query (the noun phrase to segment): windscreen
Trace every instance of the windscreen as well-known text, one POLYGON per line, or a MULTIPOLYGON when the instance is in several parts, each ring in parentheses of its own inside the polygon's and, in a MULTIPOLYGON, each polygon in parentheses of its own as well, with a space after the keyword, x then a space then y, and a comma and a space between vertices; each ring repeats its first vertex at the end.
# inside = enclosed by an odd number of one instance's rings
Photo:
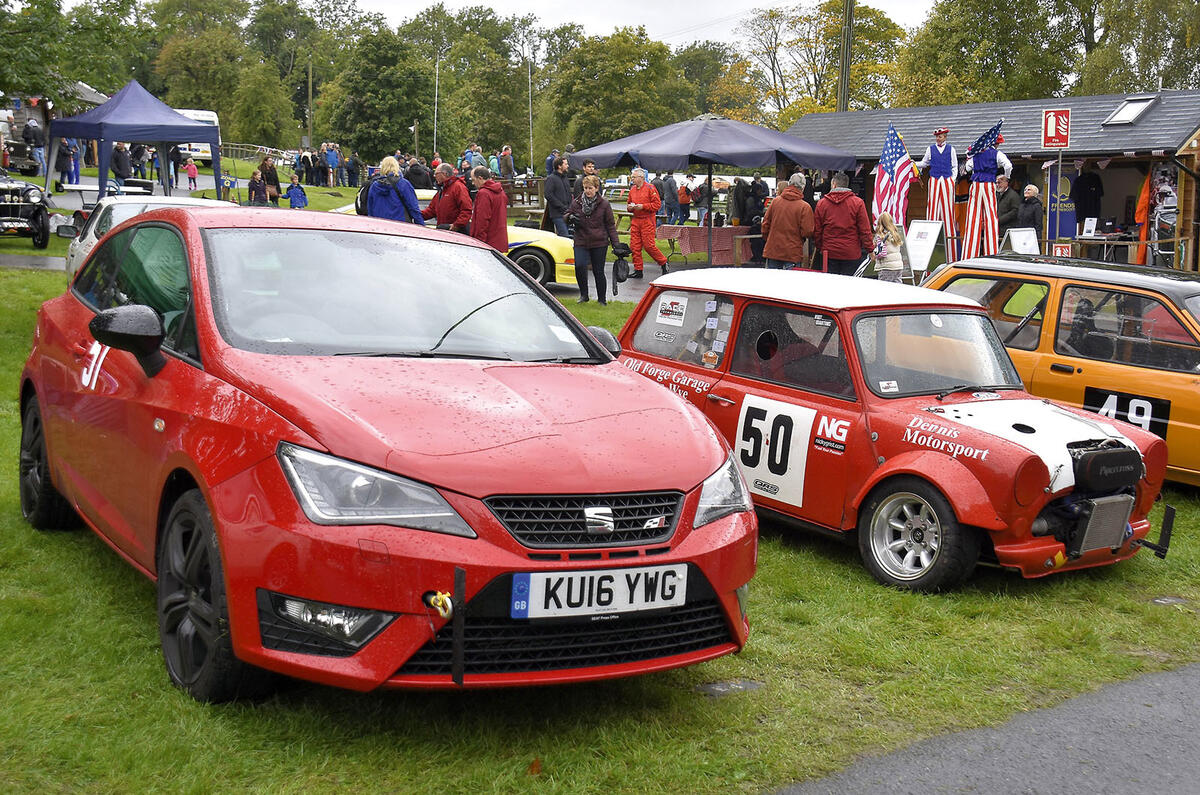
POLYGON ((588 345, 568 317, 515 272, 512 266, 489 250, 439 241, 372 233, 297 229, 208 229, 204 233, 215 318, 223 337, 233 346, 257 352, 290 355, 428 356, 530 361, 607 361, 596 347, 588 345))
POLYGON ((855 322, 855 336, 866 384, 874 392, 884 397, 935 393, 966 388, 989 389, 1022 388, 1022 383, 989 318, 982 313, 943 311, 864 315, 855 322))

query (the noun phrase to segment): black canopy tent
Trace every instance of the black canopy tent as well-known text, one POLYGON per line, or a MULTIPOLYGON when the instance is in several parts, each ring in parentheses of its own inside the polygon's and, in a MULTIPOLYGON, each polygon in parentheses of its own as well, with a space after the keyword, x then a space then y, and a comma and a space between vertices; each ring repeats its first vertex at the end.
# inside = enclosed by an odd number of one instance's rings
MULTIPOLYGON (((105 196, 111 159, 111 144, 116 141, 151 143, 158 148, 161 163, 165 166, 170 144, 185 142, 208 142, 212 148, 214 174, 220 175, 219 129, 215 126, 196 121, 180 114, 147 92, 136 80, 132 80, 105 103, 74 117, 52 120, 50 124, 51 147, 49 163, 55 162, 59 139, 66 137, 98 139, 99 197, 105 196)), ((171 191, 165 168, 160 168, 159 175, 165 194, 170 195, 171 191)), ((48 191, 51 177, 49 168, 45 182, 48 191)), ((221 197, 221 186, 217 179, 217 196, 221 197)))
MULTIPOLYGON (((599 168, 638 166, 655 170, 679 170, 694 165, 707 165, 710 186, 714 163, 746 168, 771 167, 788 162, 807 168, 830 170, 853 168, 856 162, 853 154, 770 129, 712 114, 704 114, 689 120, 668 125, 580 151, 568 156, 572 167, 581 167, 585 159, 592 159, 599 168)), ((708 247, 711 262, 712 238, 710 213, 708 247)))

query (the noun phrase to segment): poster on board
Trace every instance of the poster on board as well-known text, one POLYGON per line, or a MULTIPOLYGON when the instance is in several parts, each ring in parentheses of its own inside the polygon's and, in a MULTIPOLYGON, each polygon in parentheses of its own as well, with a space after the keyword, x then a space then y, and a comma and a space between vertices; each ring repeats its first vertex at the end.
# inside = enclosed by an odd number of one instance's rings
POLYGON ((911 270, 923 272, 928 269, 932 253, 943 233, 943 225, 941 220, 917 220, 911 220, 907 234, 907 246, 911 270))
POLYGON ((1017 253, 1037 255, 1041 253, 1037 236, 1036 228, 1026 227, 1028 228, 1013 228, 1006 231, 1005 237, 1000 246, 1001 251, 1007 249, 1017 253))

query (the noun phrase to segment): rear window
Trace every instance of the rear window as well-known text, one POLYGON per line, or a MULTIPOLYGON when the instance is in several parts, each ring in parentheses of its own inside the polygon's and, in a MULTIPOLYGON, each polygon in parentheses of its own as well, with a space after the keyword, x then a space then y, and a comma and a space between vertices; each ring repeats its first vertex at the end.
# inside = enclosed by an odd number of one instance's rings
POLYGON ((633 348, 639 352, 714 369, 720 367, 724 360, 728 342, 734 307, 731 299, 713 293, 667 290, 657 296, 636 330, 633 339, 633 348))

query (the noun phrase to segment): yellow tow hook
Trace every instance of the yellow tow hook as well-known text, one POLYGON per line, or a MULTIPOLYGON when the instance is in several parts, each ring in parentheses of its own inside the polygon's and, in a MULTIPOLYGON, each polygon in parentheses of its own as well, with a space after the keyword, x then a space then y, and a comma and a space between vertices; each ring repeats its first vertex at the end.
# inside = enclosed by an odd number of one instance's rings
POLYGON ((452 617, 454 610, 454 604, 450 593, 438 591, 439 592, 427 592, 423 598, 424 603, 429 607, 437 611, 441 618, 447 620, 452 617))

